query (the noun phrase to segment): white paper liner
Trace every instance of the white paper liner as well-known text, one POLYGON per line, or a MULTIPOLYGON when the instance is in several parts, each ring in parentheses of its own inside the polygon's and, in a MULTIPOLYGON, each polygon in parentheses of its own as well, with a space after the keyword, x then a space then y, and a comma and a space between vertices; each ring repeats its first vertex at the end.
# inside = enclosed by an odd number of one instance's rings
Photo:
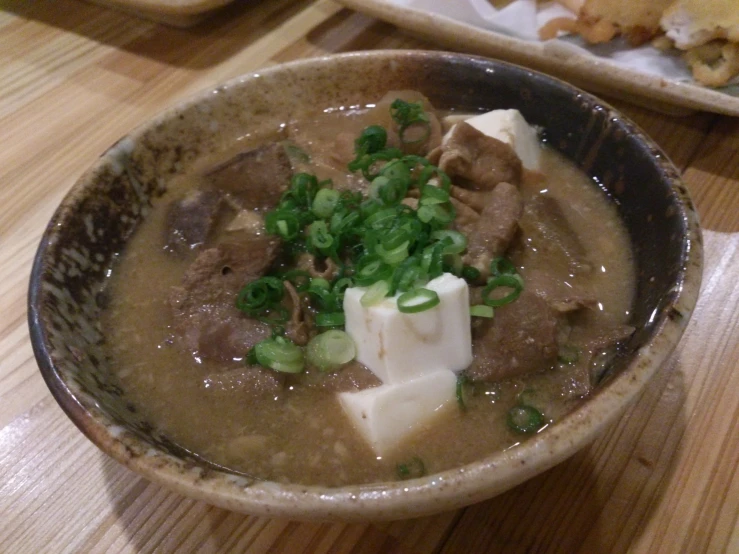
MULTIPOLYGON (((494 32, 529 41, 539 41, 538 29, 552 19, 559 17, 573 17, 573 13, 555 1, 539 2, 538 7, 536 0, 515 0, 499 11, 487 0, 389 0, 394 4, 441 15, 454 20, 494 32)), ((630 46, 624 39, 616 39, 604 44, 588 45, 579 36, 562 36, 555 40, 581 53, 608 60, 614 64, 644 74, 679 82, 696 84, 686 63, 682 60, 678 51, 668 52, 661 51, 648 44, 637 47, 630 46)), ((729 86, 713 89, 732 95, 739 95, 739 78, 735 78, 729 86)))

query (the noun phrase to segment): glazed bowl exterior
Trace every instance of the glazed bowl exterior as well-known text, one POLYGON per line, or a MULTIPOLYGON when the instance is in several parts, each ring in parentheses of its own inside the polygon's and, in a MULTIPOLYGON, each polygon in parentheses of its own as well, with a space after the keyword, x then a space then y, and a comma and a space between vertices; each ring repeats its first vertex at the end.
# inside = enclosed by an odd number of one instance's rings
POLYGON ((466 505, 497 495, 566 459, 594 439, 623 413, 676 346, 696 303, 702 271, 702 244, 697 214, 676 168, 641 130, 606 103, 565 83, 527 69, 483 58, 451 53, 416 51, 373 51, 299 61, 244 76, 204 92, 156 117, 117 142, 80 178, 58 208, 42 238, 32 272, 29 296, 29 322, 34 350, 40 369, 54 397, 72 420, 99 448, 138 474, 184 494, 234 511, 295 519, 361 521, 417 517, 466 505), (201 462, 166 439, 137 413, 116 381, 104 349, 106 337, 99 324, 108 274, 140 221, 147 216, 151 199, 163 194, 170 178, 188 170, 198 158, 218 152, 256 127, 275 127, 305 109, 364 105, 398 89, 416 89, 427 95, 436 107, 471 111, 516 107, 530 123, 542 129, 542 140, 577 164, 609 193, 629 231, 637 264, 637 291, 632 322, 638 329, 595 392, 574 411, 521 444, 462 467, 408 481, 331 488, 283 484, 252 479, 201 462))

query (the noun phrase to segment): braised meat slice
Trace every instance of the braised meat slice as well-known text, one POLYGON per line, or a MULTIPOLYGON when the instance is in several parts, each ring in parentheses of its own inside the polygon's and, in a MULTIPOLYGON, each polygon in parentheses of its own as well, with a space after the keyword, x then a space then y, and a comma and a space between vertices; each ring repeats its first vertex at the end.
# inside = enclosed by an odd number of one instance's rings
POLYGON ((173 314, 173 331, 178 342, 197 356, 227 361, 243 357, 255 343, 271 335, 269 325, 247 317, 235 307, 235 301, 239 291, 246 283, 260 277, 275 260, 278 250, 278 242, 273 238, 256 236, 247 241, 226 243, 204 250, 194 261, 186 272, 181 286, 173 287, 169 298, 173 314))
POLYGON ((527 289, 544 299, 552 309, 559 313, 566 314, 585 308, 593 308, 598 302, 588 286, 578 283, 564 275, 560 277, 543 271, 531 271, 524 276, 527 289))
POLYGON ((571 273, 578 273, 589 272, 592 268, 585 249, 577 234, 570 224, 558 200, 550 195, 537 195, 526 204, 520 224, 526 236, 534 241, 533 245, 541 252, 548 252, 553 259, 559 258, 566 263, 571 273))
POLYGON ((496 309, 494 319, 477 321, 473 329, 473 361, 465 374, 473 381, 493 382, 553 367, 557 360, 558 348, 557 339, 559 318, 540 297, 525 290, 516 301, 496 309))
POLYGON ((450 188, 450 196, 455 200, 463 204, 476 212, 482 212, 489 198, 487 191, 475 191, 452 185, 450 188))
POLYGON ((182 198, 171 203, 168 207, 166 218, 165 237, 166 249, 180 254, 205 244, 211 235, 224 208, 223 194, 219 191, 211 190, 196 190, 190 192, 182 198))
POLYGON ((453 127, 451 131, 444 136, 437 165, 450 176, 455 184, 476 190, 490 190, 503 181, 518 186, 522 176, 522 162, 511 146, 499 140, 486 135, 465 122, 460 122, 453 127))
POLYGON ((208 183, 218 189, 230 193, 239 201, 243 208, 250 209, 266 209, 275 207, 279 201, 282 194, 289 186, 293 171, 291 163, 282 143, 271 143, 251 150, 243 152, 209 170, 205 176, 208 183))
POLYGON ((523 201, 517 188, 511 184, 502 182, 487 194, 488 198, 477 221, 465 231, 468 237, 468 243, 467 252, 464 257, 465 263, 471 265, 479 270, 483 278, 488 277, 490 263, 494 258, 503 255, 513 240, 518 229, 518 223, 523 211, 523 201))

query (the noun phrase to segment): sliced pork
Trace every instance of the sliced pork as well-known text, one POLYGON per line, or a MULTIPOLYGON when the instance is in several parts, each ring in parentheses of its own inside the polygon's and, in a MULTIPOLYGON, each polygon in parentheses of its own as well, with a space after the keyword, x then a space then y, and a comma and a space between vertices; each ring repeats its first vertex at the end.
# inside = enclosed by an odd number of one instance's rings
POLYGON ((516 301, 496 309, 494 318, 487 320, 478 320, 473 328, 473 362, 465 373, 473 381, 493 382, 553 367, 557 360, 558 348, 557 340, 559 319, 556 314, 542 298, 525 290, 516 301))
POLYGON ((186 272, 181 286, 173 287, 169 298, 173 316, 173 329, 177 342, 199 357, 211 358, 226 361, 244 357, 248 350, 257 342, 270 336, 271 332, 268 325, 247 317, 235 307, 235 302, 239 291, 248 282, 260 277, 275 260, 278 252, 278 243, 274 238, 255 237, 251 240, 238 243, 226 243, 204 250, 195 260, 186 272))
POLYGON ((459 122, 444 137, 438 157, 438 166, 449 175, 454 183, 475 190, 491 190, 503 181, 518 186, 522 177, 522 162, 511 146, 499 140, 486 135, 465 122, 459 122))
POLYGON ((215 188, 229 193, 240 202, 241 206, 246 209, 266 209, 275 207, 279 201, 281 196, 288 189, 293 173, 292 165, 282 143, 275 142, 250 150, 241 153, 209 170, 205 176, 207 182, 215 188))
POLYGON ((224 198, 221 192, 213 190, 208 191, 196 189, 191 191, 182 198, 171 203, 168 208, 166 217, 165 238, 165 249, 181 254, 204 245, 214 232, 220 216, 224 210, 224 198))

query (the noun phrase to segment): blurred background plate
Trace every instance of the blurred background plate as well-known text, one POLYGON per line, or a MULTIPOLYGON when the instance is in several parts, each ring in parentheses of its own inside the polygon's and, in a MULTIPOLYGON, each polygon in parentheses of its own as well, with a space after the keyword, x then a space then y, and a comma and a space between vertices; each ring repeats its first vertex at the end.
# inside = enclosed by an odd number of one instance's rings
POLYGON ((232 2, 234 0, 87 0, 95 4, 122 10, 135 15, 177 27, 187 27, 196 24, 204 19, 211 12, 232 2))
POLYGON ((667 113, 683 114, 698 110, 735 116, 739 116, 739 85, 718 90, 706 88, 693 83, 670 80, 621 66, 608 59, 574 49, 570 43, 559 40, 545 42, 529 41, 486 29, 470 23, 433 13, 406 0, 337 0, 342 4, 369 15, 389 22, 427 40, 433 41, 447 48, 498 58, 551 74, 593 92, 618 98, 667 113))

